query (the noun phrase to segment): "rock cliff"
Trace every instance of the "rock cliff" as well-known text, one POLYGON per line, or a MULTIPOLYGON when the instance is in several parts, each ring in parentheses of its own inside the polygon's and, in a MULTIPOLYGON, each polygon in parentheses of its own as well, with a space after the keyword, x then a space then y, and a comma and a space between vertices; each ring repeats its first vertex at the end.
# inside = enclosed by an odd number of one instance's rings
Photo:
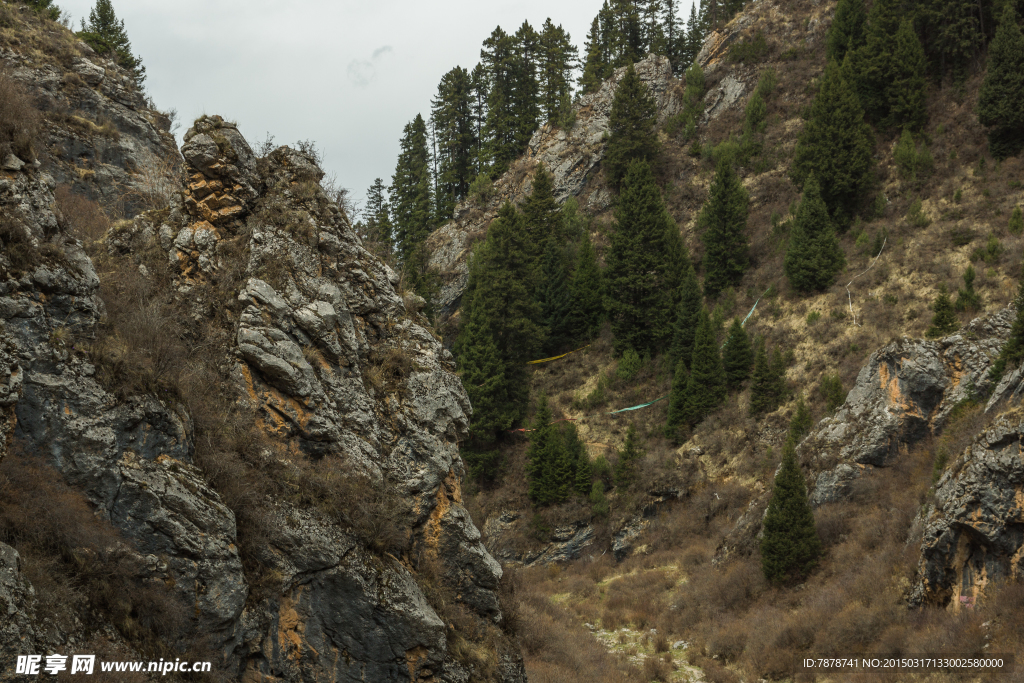
MULTIPOLYGON (((106 238, 105 267, 137 274, 139 290, 163 295, 188 323, 166 328, 168 336, 182 329, 220 374, 203 378, 231 401, 220 408, 257 416, 254 431, 265 475, 289 480, 275 483, 293 496, 252 490, 265 534, 263 544, 241 543, 236 520, 241 503, 218 490, 217 462, 196 439, 211 437, 196 425, 195 404, 179 386, 132 392, 110 385, 130 351, 108 328, 96 270, 77 239, 63 231, 52 210, 55 178, 30 166, 0 174, 0 207, 5 222, 0 289, 0 404, 5 450, 10 442, 47 462, 120 533, 130 547, 132 580, 160 583, 191 610, 191 625, 227 676, 252 681, 449 681, 526 679, 516 647, 502 632, 497 590, 502 569, 487 552, 461 503, 459 441, 467 427, 470 407, 447 352, 396 290, 397 276, 360 246, 345 215, 318 188, 323 173, 308 154, 284 147, 258 160, 235 127, 218 117, 203 117, 187 134, 183 149, 187 179, 166 208, 115 225, 106 238), (405 513, 385 520, 397 524, 398 542, 379 546, 352 526, 345 496, 372 497, 405 513), (307 486, 338 484, 330 504, 308 504, 307 486), (253 586, 252 564, 260 565, 264 584, 253 586), (471 632, 456 632, 451 620, 475 624, 471 632)), ((15 550, 0 547, 0 590, 11 613, 32 614, 15 550)), ((31 618, 7 623, 5 660, 41 645, 67 648, 74 630, 34 642, 31 618)))
POLYGON ((173 123, 169 115, 157 110, 127 72, 106 56, 100 55, 68 31, 35 15, 27 6, 12 4, 0 8, 6 26, 11 27, 17 39, 0 46, 0 69, 25 86, 46 122, 35 145, 37 159, 0 159, 11 171, 23 164, 40 163, 59 185, 69 185, 75 192, 100 201, 118 216, 133 216, 141 210, 159 208, 178 185, 181 159, 170 131, 173 123))

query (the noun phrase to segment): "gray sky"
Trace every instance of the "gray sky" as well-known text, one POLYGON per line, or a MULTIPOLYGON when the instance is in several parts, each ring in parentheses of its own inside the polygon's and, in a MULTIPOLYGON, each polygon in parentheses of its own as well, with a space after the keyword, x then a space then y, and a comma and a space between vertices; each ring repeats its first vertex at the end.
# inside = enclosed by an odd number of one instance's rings
MULTIPOLYGON (((219 114, 236 122, 253 147, 270 132, 278 145, 309 139, 315 141, 325 156, 324 167, 360 201, 376 176, 389 185, 397 157, 402 127, 419 113, 429 116, 430 101, 443 74, 457 65, 470 69, 478 62, 481 43, 498 24, 511 34, 527 19, 538 31, 547 16, 565 28, 581 53, 589 26, 602 0, 522 0, 514 2, 379 0, 369 2, 317 0, 113 0, 115 10, 124 23, 133 47, 147 68, 147 90, 160 109, 178 109, 180 136, 200 114, 219 114)), ((76 28, 94 4, 94 0, 57 0, 72 17, 76 28)))

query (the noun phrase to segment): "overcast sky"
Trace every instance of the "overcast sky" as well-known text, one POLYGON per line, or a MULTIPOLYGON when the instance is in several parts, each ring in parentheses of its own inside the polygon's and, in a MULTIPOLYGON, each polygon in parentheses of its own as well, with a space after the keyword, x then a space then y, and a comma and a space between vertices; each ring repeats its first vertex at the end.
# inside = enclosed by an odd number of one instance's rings
MULTIPOLYGON (((315 141, 325 156, 324 167, 360 201, 376 176, 390 185, 403 126, 420 112, 427 119, 431 99, 443 74, 457 65, 470 69, 478 62, 482 42, 498 24, 511 34, 527 19, 538 31, 547 17, 570 33, 573 44, 582 52, 589 25, 601 6, 601 0, 528 0, 497 2, 398 0, 175 0, 113 0, 113 5, 147 71, 147 90, 160 109, 177 109, 181 126, 179 136, 202 114, 218 114, 235 121, 252 146, 272 133, 278 145, 309 139, 315 141)), ((94 4, 94 0, 58 0, 58 4, 71 15, 76 29, 94 4)))

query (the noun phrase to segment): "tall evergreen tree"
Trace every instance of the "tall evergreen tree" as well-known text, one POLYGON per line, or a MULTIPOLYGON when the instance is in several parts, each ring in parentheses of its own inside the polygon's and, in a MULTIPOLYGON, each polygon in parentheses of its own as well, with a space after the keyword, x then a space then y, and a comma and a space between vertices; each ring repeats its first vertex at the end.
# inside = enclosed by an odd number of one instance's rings
POLYGON ((666 423, 665 436, 677 444, 680 440, 680 429, 686 425, 687 419, 687 400, 688 374, 686 366, 683 360, 678 360, 673 374, 669 402, 669 408, 666 423))
POLYGON ((864 44, 864 35, 866 16, 863 0, 839 0, 835 10, 834 18, 829 33, 825 59, 841 64, 847 52, 856 50, 864 44))
MULTIPOLYGON (((544 331, 536 322, 540 317, 539 308, 532 295, 530 284, 534 273, 527 249, 527 233, 523 216, 507 201, 489 227, 486 240, 477 250, 471 261, 469 279, 463 298, 463 314, 473 324, 462 329, 456 344, 456 351, 460 359, 473 354, 472 347, 484 336, 488 337, 496 352, 501 366, 500 380, 489 383, 492 394, 501 398, 501 402, 488 398, 488 406, 493 406, 493 412, 485 412, 474 402, 473 430, 475 438, 482 441, 493 440, 500 430, 507 429, 524 415, 529 388, 527 363, 544 345, 544 331)), ((464 386, 470 382, 464 375, 464 386)))
MULTIPOLYGON (((486 444, 494 441, 498 433, 508 428, 519 415, 518 411, 509 411, 511 389, 506 373, 506 364, 502 360, 494 340, 494 335, 489 326, 489 313, 484 307, 473 312, 463 311, 463 323, 460 327, 458 341, 458 366, 461 379, 474 411, 470 427, 470 437, 474 442, 486 444)), ((488 478, 493 478, 494 472, 482 472, 488 478)))
POLYGON ((623 487, 629 486, 635 480, 635 468, 637 461, 643 458, 646 452, 642 446, 634 425, 630 424, 627 430, 624 446, 618 453, 618 459, 614 469, 614 477, 616 486, 623 487))
POLYGON ((750 376, 753 355, 749 337, 738 318, 733 318, 726 341, 722 351, 722 362, 725 374, 727 387, 731 389, 738 389, 750 376))
POLYGON ((686 367, 690 366, 696 329, 699 323, 701 311, 704 307, 701 286, 692 263, 688 263, 680 289, 680 295, 675 314, 672 342, 670 350, 670 360, 674 363, 683 362, 686 367))
POLYGON ((451 218, 456 204, 468 195, 469 187, 476 175, 476 157, 478 144, 473 116, 472 82, 468 71, 460 67, 456 67, 443 76, 438 88, 437 96, 432 101, 432 119, 437 139, 437 151, 436 160, 438 167, 436 209, 435 213, 438 223, 451 218))
POLYGON ((556 28, 548 17, 543 26, 539 39, 539 55, 540 95, 542 119, 547 122, 558 122, 562 112, 563 101, 570 98, 572 94, 572 73, 578 64, 577 48, 571 44, 571 38, 559 24, 556 28))
POLYGON ((474 178, 478 175, 487 171, 487 159, 484 147, 484 129, 487 119, 487 105, 490 89, 487 70, 481 62, 474 67, 470 77, 471 109, 471 117, 475 130, 475 142, 473 170, 474 178))
POLYGON ((593 247, 588 234, 584 233, 579 245, 576 269, 571 282, 572 306, 572 326, 574 337, 578 339, 590 339, 597 335, 604 316, 604 309, 602 301, 602 275, 598 265, 593 247))
POLYGON ((524 21, 514 36, 515 41, 514 58, 512 62, 512 96, 510 100, 511 112, 515 129, 515 159, 525 150, 540 120, 541 109, 540 86, 537 71, 540 61, 540 36, 527 21, 524 21))
POLYGON ((940 74, 950 74, 955 82, 961 83, 966 79, 968 67, 971 61, 980 51, 984 45, 984 36, 982 32, 977 2, 973 0, 933 0, 926 4, 925 10, 932 28, 930 35, 929 46, 938 57, 940 74))
POLYGON ((1024 148, 1024 107, 1020 106, 1024 98, 1024 39, 1013 4, 1008 2, 1001 15, 995 37, 989 48, 987 71, 979 94, 978 109, 979 121, 988 128, 989 149, 993 156, 999 159, 1019 154, 1024 148))
POLYGON ((672 224, 648 164, 644 161, 634 161, 626 176, 616 213, 616 228, 612 235, 604 275, 606 285, 605 306, 612 321, 617 356, 630 348, 640 353, 657 353, 670 337, 672 309, 675 293, 665 288, 676 276, 680 264, 671 262, 665 239, 672 224))
POLYGON ((570 422, 562 434, 568 460, 575 463, 573 487, 580 496, 587 496, 592 489, 593 468, 584 443, 579 437, 576 425, 570 422))
POLYGON ((856 96, 843 78, 837 65, 831 61, 826 67, 818 93, 812 106, 810 118, 800 136, 790 176, 801 187, 812 173, 820 184, 821 196, 838 227, 845 228, 871 183, 873 142, 870 128, 864 121, 864 115, 856 96))
POLYGON ((605 173, 611 183, 616 186, 620 185, 633 160, 653 161, 659 153, 659 145, 654 128, 656 120, 656 105, 646 86, 641 80, 630 63, 617 89, 612 105, 609 122, 610 137, 605 151, 604 160, 605 173))
POLYGON ((612 65, 616 68, 640 61, 646 52, 646 43, 640 13, 635 0, 613 0, 611 6, 613 21, 612 65))
POLYGON ((684 64, 693 64, 703 46, 704 39, 706 34, 702 29, 697 12, 695 3, 691 3, 691 12, 687 23, 686 34, 686 50, 682 57, 684 64))
POLYGON ((737 284, 749 265, 748 240, 746 233, 748 213, 748 196, 729 159, 721 159, 718 164, 712 183, 709 197, 698 218, 698 224, 702 232, 701 236, 705 249, 704 263, 705 273, 704 289, 707 294, 714 295, 729 286, 737 284))
POLYGON ((788 439, 783 452, 782 464, 775 479, 772 495, 763 522, 764 533, 761 543, 762 569, 766 579, 775 584, 805 578, 816 565, 821 554, 821 544, 816 530, 813 513, 809 503, 803 474, 796 460, 794 442, 788 439))
POLYGON ((665 42, 665 56, 669 58, 675 72, 683 70, 689 65, 683 59, 683 51, 685 39, 685 28, 678 15, 678 10, 681 3, 677 0, 664 0, 662 11, 662 30, 665 42))
POLYGON ((427 132, 424 120, 418 113, 415 119, 404 127, 400 145, 401 149, 390 189, 392 217, 395 227, 395 236, 403 262, 408 261, 414 250, 428 235, 433 225, 432 206, 432 188, 430 168, 430 155, 427 145, 427 132))
POLYGON ((788 437, 796 446, 809 433, 813 425, 810 411, 804 399, 804 395, 800 393, 794 414, 790 421, 788 437))
POLYGON ((89 14, 88 23, 83 19, 81 23, 81 30, 78 35, 99 54, 113 53, 116 62, 131 73, 135 85, 141 88, 146 76, 146 70, 142 63, 141 58, 132 54, 130 41, 124 26, 124 21, 117 18, 111 0, 97 0, 89 14))
POLYGON ((393 246, 393 227, 391 222, 388 202, 384 195, 385 189, 381 178, 376 178, 373 185, 369 189, 367 193, 367 200, 363 214, 367 229, 366 238, 379 243, 384 246, 386 252, 390 253, 393 246))
POLYGON ((783 401, 785 390, 784 366, 781 355, 777 352, 772 355, 774 359, 770 360, 763 339, 760 339, 758 346, 752 379, 750 402, 750 414, 755 417, 776 410, 783 401))
POLYGON ((514 109, 514 90, 517 80, 515 69, 517 59, 515 38, 508 35, 499 25, 484 42, 481 52, 481 62, 487 74, 487 94, 486 119, 483 132, 484 143, 483 164, 493 178, 503 173, 518 155, 517 127, 514 109))
POLYGON ((847 54, 850 61, 849 74, 856 79, 851 83, 855 88, 861 105, 868 119, 876 123, 885 120, 888 114, 890 89, 889 80, 897 66, 894 62, 894 41, 904 15, 902 8, 902 0, 876 0, 869 11, 865 31, 865 43, 860 49, 847 54))
POLYGON ((713 412, 724 402, 726 395, 726 378, 718 345, 711 320, 706 308, 702 308, 695 336, 691 366, 687 382, 684 415, 685 421, 691 425, 696 425, 713 412))
POLYGON ((572 322, 573 304, 567 266, 563 247, 554 236, 549 236, 542 256, 541 272, 542 276, 538 291, 538 302, 540 306, 540 321, 547 331, 545 353, 556 354, 572 341, 572 322))
POLYGON ((904 18, 895 36, 892 65, 887 80, 887 113, 882 125, 897 129, 906 127, 918 132, 925 123, 927 116, 925 106, 926 85, 925 74, 927 65, 924 50, 915 31, 911 20, 904 18))
POLYGON ((800 292, 823 291, 832 285, 836 275, 845 266, 845 257, 833 230, 826 206, 821 197, 817 181, 812 174, 804 184, 803 196, 792 227, 784 267, 785 273, 792 287, 800 292))
POLYGON ((582 72, 579 82, 582 95, 596 93, 612 71, 608 56, 608 46, 602 43, 602 35, 600 23, 600 16, 594 16, 585 46, 586 55, 582 72))
POLYGON ((544 505, 557 501, 559 494, 556 469, 563 456, 562 440, 553 419, 552 413, 546 395, 541 394, 530 434, 530 445, 527 452, 527 461, 528 495, 535 504, 544 505))
POLYGON ((553 177, 542 162, 538 167, 534 176, 530 195, 523 204, 522 209, 527 228, 535 244, 542 248, 549 236, 554 236, 560 245, 565 243, 564 226, 564 217, 554 197, 553 177))

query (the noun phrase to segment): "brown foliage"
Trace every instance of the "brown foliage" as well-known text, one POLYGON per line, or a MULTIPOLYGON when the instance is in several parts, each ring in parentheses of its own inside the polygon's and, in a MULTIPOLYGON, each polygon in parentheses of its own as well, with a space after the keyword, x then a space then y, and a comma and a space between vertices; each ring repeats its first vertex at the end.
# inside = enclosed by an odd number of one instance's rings
POLYGON ((24 161, 32 161, 35 157, 35 147, 41 128, 40 116, 26 89, 5 70, 0 68, 0 163, 9 154, 13 153, 24 161))
POLYGON ((107 217, 98 203, 80 194, 74 193, 68 185, 57 186, 54 196, 54 212, 61 231, 70 234, 88 244, 101 239, 109 227, 110 223, 107 217))

